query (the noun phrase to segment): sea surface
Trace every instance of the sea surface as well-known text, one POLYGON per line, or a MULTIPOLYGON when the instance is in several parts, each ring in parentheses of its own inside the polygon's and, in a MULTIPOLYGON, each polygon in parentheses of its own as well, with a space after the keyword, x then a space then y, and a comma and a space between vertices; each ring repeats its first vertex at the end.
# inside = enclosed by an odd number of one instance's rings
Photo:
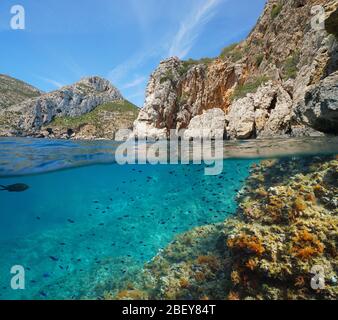
POLYGON ((279 139, 225 143, 222 162, 222 173, 215 175, 205 175, 206 164, 190 164, 166 165, 137 164, 121 165, 116 163, 115 154, 119 143, 103 141, 91 142, 30 139, 26 138, 0 138, 0 185, 7 186, 19 183, 27 185, 29 189, 19 192, 0 191, 0 299, 68 299, 95 298, 105 290, 118 287, 123 280, 138 273, 146 262, 150 260, 179 234, 198 226, 220 222, 236 212, 237 206, 236 197, 250 173, 250 167, 263 159, 313 157, 326 154, 338 154, 338 138, 279 139), (16 265, 23 266, 25 270, 25 290, 15 290, 11 289, 11 268, 16 265))

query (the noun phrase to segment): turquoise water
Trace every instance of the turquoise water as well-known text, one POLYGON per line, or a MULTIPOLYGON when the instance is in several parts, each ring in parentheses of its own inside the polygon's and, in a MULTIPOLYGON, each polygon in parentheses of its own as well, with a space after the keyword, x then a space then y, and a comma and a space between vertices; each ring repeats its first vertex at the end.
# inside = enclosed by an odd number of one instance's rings
POLYGON ((236 197, 249 173, 251 165, 259 160, 252 155, 248 158, 248 147, 242 159, 224 159, 222 175, 205 176, 204 165, 128 165, 122 166, 112 163, 113 145, 102 143, 89 143, 12 139, 0 139, 0 185, 27 184, 30 188, 23 192, 0 191, 0 299, 57 299, 94 298, 113 287, 118 287, 120 282, 136 273, 177 235, 196 226, 219 222, 237 210, 236 197), (10 270, 13 265, 22 265, 26 271, 26 290, 12 290, 10 286, 11 275, 10 270))

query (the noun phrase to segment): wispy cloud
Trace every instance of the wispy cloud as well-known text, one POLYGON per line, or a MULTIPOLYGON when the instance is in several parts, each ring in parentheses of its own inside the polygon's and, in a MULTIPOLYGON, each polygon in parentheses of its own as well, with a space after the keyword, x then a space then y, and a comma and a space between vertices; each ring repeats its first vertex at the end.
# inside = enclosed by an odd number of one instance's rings
POLYGON ((182 22, 178 31, 175 35, 170 47, 169 52, 169 56, 178 56, 179 58, 183 58, 187 56, 203 29, 203 28, 217 12, 217 8, 220 3, 226 0, 204 0, 202 1, 197 1, 197 6, 192 11, 190 15, 182 22))
POLYGON ((65 86, 65 84, 60 82, 53 79, 40 76, 36 76, 36 77, 45 82, 49 84, 50 84, 56 88, 58 88, 58 89, 64 86, 65 86))
POLYGON ((107 77, 112 83, 116 85, 120 84, 127 75, 132 71, 140 66, 146 58, 146 56, 142 54, 141 54, 125 61, 109 71, 107 77))
POLYGON ((147 78, 144 76, 140 76, 142 77, 139 77, 124 85, 123 85, 121 89, 130 89, 138 86, 145 83, 145 82, 147 78))
POLYGON ((135 93, 128 96, 129 99, 142 98, 144 97, 144 90, 140 90, 136 92, 135 93))
POLYGON ((135 70, 137 70, 141 68, 153 58, 155 57, 158 58, 163 51, 163 47, 159 46, 155 47, 148 48, 137 54, 130 57, 126 60, 108 72, 107 78, 114 84, 123 87, 123 82, 126 78, 130 78, 130 76, 135 74, 135 70))

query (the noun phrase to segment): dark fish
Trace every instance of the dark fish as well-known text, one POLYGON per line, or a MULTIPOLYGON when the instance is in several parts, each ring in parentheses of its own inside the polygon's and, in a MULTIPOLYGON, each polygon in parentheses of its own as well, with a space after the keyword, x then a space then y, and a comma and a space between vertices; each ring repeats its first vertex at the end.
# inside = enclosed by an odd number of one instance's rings
POLYGON ((53 256, 49 256, 49 258, 53 261, 58 261, 59 259, 58 258, 53 256))
POLYGON ((30 188, 29 187, 28 185, 19 183, 20 184, 15 184, 6 186, 0 185, 0 191, 17 192, 21 192, 25 191, 30 188))

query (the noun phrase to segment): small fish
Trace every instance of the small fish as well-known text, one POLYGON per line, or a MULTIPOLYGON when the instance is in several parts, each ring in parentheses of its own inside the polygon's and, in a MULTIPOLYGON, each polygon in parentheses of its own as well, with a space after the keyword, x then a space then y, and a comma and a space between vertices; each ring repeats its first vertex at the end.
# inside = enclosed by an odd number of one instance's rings
POLYGON ((49 256, 49 258, 53 261, 59 261, 59 259, 58 258, 53 256, 49 256))
POLYGON ((76 222, 74 220, 68 219, 67 220, 69 223, 74 224, 76 222))
POLYGON ((7 185, 9 186, 0 185, 0 191, 17 192, 22 192, 27 190, 28 188, 29 190, 29 186, 25 184, 17 183, 19 184, 7 185))

